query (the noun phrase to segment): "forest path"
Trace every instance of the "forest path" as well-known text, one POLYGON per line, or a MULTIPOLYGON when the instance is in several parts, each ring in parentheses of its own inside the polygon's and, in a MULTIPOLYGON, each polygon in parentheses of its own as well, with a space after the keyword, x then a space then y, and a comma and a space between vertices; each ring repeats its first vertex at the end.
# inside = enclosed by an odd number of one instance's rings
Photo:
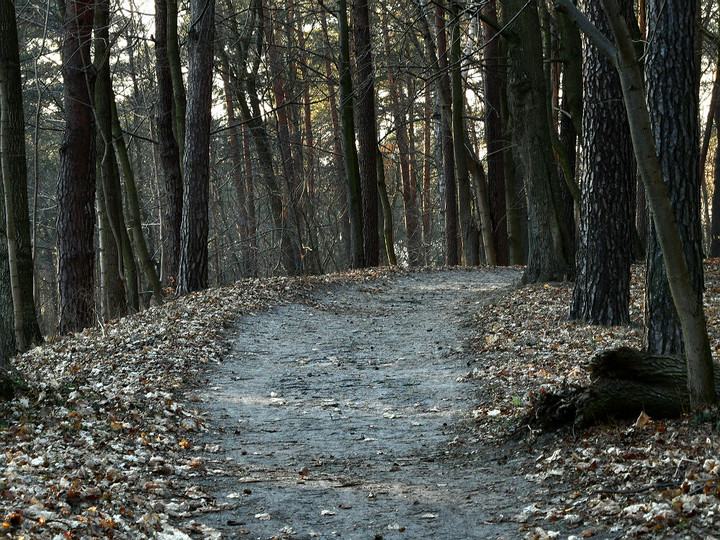
POLYGON ((478 382, 457 382, 468 371, 462 325, 489 295, 512 286, 521 274, 511 268, 420 272, 373 283, 337 285, 315 292, 308 303, 284 305, 262 315, 243 317, 234 328, 233 349, 222 364, 209 371, 209 384, 200 396, 210 429, 204 443, 221 445, 217 470, 206 487, 219 501, 232 503, 232 508, 197 519, 231 537, 241 535, 251 538, 516 538, 519 524, 505 521, 522 510, 528 486, 511 460, 475 440, 467 425, 479 389, 478 382))

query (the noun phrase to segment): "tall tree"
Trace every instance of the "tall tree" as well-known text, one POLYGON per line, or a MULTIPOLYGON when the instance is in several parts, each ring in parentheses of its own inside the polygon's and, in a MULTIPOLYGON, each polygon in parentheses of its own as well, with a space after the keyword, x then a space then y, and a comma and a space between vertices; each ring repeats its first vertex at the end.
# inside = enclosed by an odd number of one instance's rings
POLYGON ((551 148, 550 117, 543 66, 541 35, 536 1, 508 0, 506 4, 508 20, 512 20, 508 38, 509 80, 508 91, 516 158, 525 182, 528 210, 528 228, 529 250, 527 267, 523 279, 526 283, 565 279, 569 275, 572 255, 570 234, 562 220, 561 199, 558 195, 559 179, 551 148))
MULTIPOLYGON (((584 155, 581 214, 575 288, 570 313, 571 318, 584 319, 593 324, 620 325, 629 323, 630 274, 633 252, 634 216, 636 171, 631 140, 619 77, 612 63, 590 42, 586 39, 584 61, 583 149, 584 155)), ((590 21, 608 37, 612 35, 600 0, 591 0, 585 3, 585 11, 590 21)), ((628 21, 633 19, 632 1, 622 0, 628 21)))
MULTIPOLYGON (((498 265, 505 265, 509 264, 503 154, 504 143, 502 134, 501 103, 501 84, 499 36, 491 24, 483 24, 485 44, 483 51, 484 85, 485 100, 484 105, 485 137, 487 156, 487 173, 488 193, 492 224, 493 242, 498 265)), ((492 0, 486 3, 482 10, 484 17, 492 21, 497 21, 496 1, 492 0)))
MULTIPOLYGON (((696 3, 649 0, 646 7, 648 39, 645 54, 645 70, 648 104, 658 157, 675 215, 675 220, 680 233, 696 299, 701 305, 703 288, 702 243, 700 215, 698 96, 695 90, 696 64, 694 59, 696 3)), ((661 250, 653 226, 648 243, 648 256, 645 321, 646 325, 646 344, 649 352, 659 354, 682 353, 682 330, 672 300, 661 250)))
POLYGON ((374 69, 371 48, 371 37, 370 14, 368 0, 356 0, 353 9, 355 53, 357 69, 357 101, 356 105, 357 119, 358 158, 361 182, 363 226, 363 242, 364 262, 366 266, 377 266, 379 262, 378 198, 377 157, 377 123, 375 105, 375 94, 374 69))
POLYGON ((450 66, 452 106, 452 133, 457 185, 458 204, 464 261, 466 265, 479 265, 479 233, 472 214, 471 200, 470 181, 466 158, 465 141, 464 105, 465 99, 461 68, 462 64, 461 56, 460 29, 461 24, 458 4, 456 0, 450 0, 450 15, 452 20, 450 66))
POLYGON ((340 52, 339 63, 339 94, 342 129, 342 145, 347 187, 348 212, 350 227, 351 260, 353 268, 365 267, 365 256, 363 244, 363 212, 362 193, 357 151, 355 144, 355 126, 353 100, 354 95, 350 59, 350 45, 347 0, 338 0, 338 35, 340 52))
POLYGON ((98 125, 98 167, 101 177, 102 189, 97 189, 103 198, 103 207, 110 230, 109 238, 113 240, 118 254, 117 261, 119 268, 113 270, 115 274, 124 275, 119 281, 118 289, 123 298, 114 298, 109 304, 111 311, 110 316, 114 318, 125 314, 127 308, 137 312, 139 308, 139 302, 137 282, 137 270, 132 247, 126 226, 123 208, 119 169, 113 145, 112 123, 114 98, 110 71, 109 28, 110 23, 109 8, 109 0, 101 0, 96 3, 95 20, 95 63, 97 74, 95 89, 95 112, 98 125))
POLYGON ((215 5, 214 0, 192 0, 190 12, 189 43, 188 99, 185 123, 186 131, 184 162, 185 182, 181 231, 181 244, 178 291, 181 295, 206 288, 208 283, 208 236, 209 228, 208 205, 210 162, 210 134, 212 95, 213 49, 215 5))
POLYGON ((95 219, 95 124, 92 106, 92 97, 95 81, 94 68, 91 61, 91 39, 95 2, 91 0, 67 0, 64 21, 64 44, 62 49, 66 130, 61 150, 61 173, 58 184, 58 214, 57 223, 58 245, 58 278, 60 310, 60 330, 62 334, 78 330, 94 324, 94 247, 93 243, 95 219))
POLYGON ((174 129, 173 102, 173 84, 168 51, 168 8, 166 0, 155 0, 155 47, 157 90, 157 99, 155 111, 160 149, 160 159, 165 195, 163 207, 163 229, 161 259, 161 278, 164 286, 175 288, 177 283, 180 253, 180 231, 182 218, 183 188, 180 152, 174 129))
MULTIPOLYGON (((18 348, 22 350, 42 340, 36 314, 33 290, 34 275, 28 202, 23 99, 15 10, 12 0, 1 0, 0 5, 0 47, 0 154, 2 158, 2 172, 5 204, 7 211, 6 221, 9 244, 9 259, 11 274, 18 348)), ((8 346, 8 352, 13 350, 8 346)))

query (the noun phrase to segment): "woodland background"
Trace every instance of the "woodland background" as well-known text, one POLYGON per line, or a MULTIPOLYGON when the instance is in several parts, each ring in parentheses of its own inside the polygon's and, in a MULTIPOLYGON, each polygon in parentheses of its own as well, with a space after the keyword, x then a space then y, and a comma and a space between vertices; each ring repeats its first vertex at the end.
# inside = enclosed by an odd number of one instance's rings
POLYGON ((279 0, 118 2, 83 0, 20 3, 0 1, 0 69, 3 208, 0 231, 0 334, 5 357, 57 332, 62 334, 135 312, 169 297, 253 276, 315 274, 376 265, 526 264, 525 282, 576 280, 570 317, 606 325, 627 324, 631 261, 646 259, 645 346, 651 354, 682 352, 687 341, 692 403, 712 402, 710 356, 702 310, 703 255, 720 256, 720 212, 716 212, 717 108, 718 6, 713 2, 587 0, 579 5, 585 19, 569 0, 439 1, 284 2, 279 0), (648 201, 669 201, 673 212, 649 211, 641 178, 654 175, 666 186, 647 184, 648 201), (631 69, 645 91, 640 102, 628 96, 631 69), (680 233, 675 249, 662 250, 666 230, 680 233), (643 117, 648 123, 645 155, 637 127, 643 117), (684 294, 667 286, 682 281, 684 294))

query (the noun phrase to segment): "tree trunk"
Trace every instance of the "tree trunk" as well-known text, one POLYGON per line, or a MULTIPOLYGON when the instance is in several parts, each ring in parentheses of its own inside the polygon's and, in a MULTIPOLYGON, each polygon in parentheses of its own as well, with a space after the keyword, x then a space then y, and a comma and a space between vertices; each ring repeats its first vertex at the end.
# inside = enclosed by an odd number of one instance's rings
MULTIPOLYGON (((325 48, 324 62, 330 111, 333 129, 333 149, 334 153, 333 160, 335 165, 336 177, 337 198, 340 209, 339 219, 342 242, 342 261, 339 267, 343 268, 351 266, 353 258, 352 243, 352 237, 348 201, 348 180, 345 172, 342 130, 335 93, 336 89, 333 80, 330 54, 332 50, 329 40, 325 12, 320 14, 325 48)), ((345 24, 347 27, 347 16, 345 12, 345 24)), ((347 28, 344 29, 347 35, 347 28)), ((352 111, 352 104, 349 109, 352 111)), ((347 61, 349 66, 349 56, 347 61)))
MULTIPOLYGON (((489 204, 492 223, 492 236, 497 265, 505 266, 509 264, 509 258, 506 211, 504 166, 503 161, 503 148, 504 144, 502 132, 501 106, 501 64, 499 43, 500 38, 493 27, 488 24, 483 24, 485 45, 483 52, 484 84, 485 96, 485 137, 487 157, 487 175, 489 204)), ((494 0, 489 2, 482 8, 482 12, 485 17, 493 21, 497 20, 496 4, 494 0)))
POLYGON ((175 289, 177 285, 180 249, 180 232, 182 216, 183 186, 179 145, 174 133, 173 98, 173 89, 172 74, 168 52, 168 8, 166 0, 156 0, 155 9, 155 48, 157 87, 156 120, 160 150, 160 159, 164 181, 165 197, 162 216, 163 228, 161 258, 161 279, 165 287, 175 289))
POLYGON ((118 156, 125 181, 127 203, 129 218, 129 226, 132 232, 134 244, 141 264, 157 302, 161 302, 164 295, 161 282, 147 244, 142 228, 142 223, 140 205, 135 178, 135 174, 131 164, 117 112, 114 95, 111 103, 112 111, 112 125, 113 145, 118 156))
POLYGON ((461 51, 459 10, 456 0, 450 0, 450 15, 453 21, 451 34, 452 38, 450 65, 452 105, 452 133, 457 185, 458 204, 464 261, 466 265, 475 266, 480 263, 479 250, 479 233, 472 214, 472 199, 470 187, 470 182, 465 153, 464 94, 461 67, 461 51))
POLYGON ((303 242, 301 230, 302 218, 299 206, 299 201, 302 191, 302 185, 299 179, 296 160, 293 155, 291 143, 290 120, 288 114, 289 103, 286 102, 284 77, 282 71, 282 61, 279 50, 275 43, 274 28, 274 23, 268 18, 269 12, 263 7, 262 23, 264 28, 271 74, 272 74, 272 90, 275 100, 275 112, 277 119, 278 142, 283 174, 286 183, 287 195, 287 212, 286 217, 291 251, 294 262, 295 273, 302 273, 305 259, 303 251, 303 242))
POLYGON ((368 0, 355 0, 353 11, 355 52, 357 70, 357 101, 356 105, 357 119, 358 158, 362 205, 363 250, 365 265, 370 267, 379 265, 378 207, 377 149, 377 134, 375 100, 374 70, 371 49, 371 38, 370 15, 368 0))
POLYGON ((566 279, 570 273, 571 249, 571 240, 562 220, 561 207, 562 202, 557 195, 559 182, 555 161, 552 155, 548 105, 543 68, 541 36, 536 1, 531 0, 529 5, 521 0, 508 0, 508 16, 515 17, 508 43, 508 53, 510 62, 508 91, 517 160, 521 166, 526 188, 529 225, 529 245, 528 264, 522 280, 527 283, 566 279))
POLYGON ((445 265, 454 266, 458 264, 458 223, 457 186, 455 172, 455 162, 452 131, 452 104, 450 80, 448 72, 447 42, 443 1, 436 3, 435 11, 436 51, 437 65, 439 77, 438 85, 441 108, 440 134, 441 136, 444 189, 445 233, 445 265))
POLYGON ((189 45, 188 98, 186 118, 186 134, 184 162, 185 182, 181 231, 181 245, 178 290, 181 295, 206 288, 208 284, 208 229, 209 153, 212 95, 213 48, 215 0, 192 0, 190 14, 189 45))
MULTIPOLYGON (((165 18, 165 33, 162 39, 166 41, 167 59, 171 77, 173 103, 172 110, 172 120, 175 138, 179 149, 179 161, 182 166, 184 162, 184 152, 186 137, 186 108, 187 108, 185 87, 183 81, 178 32, 178 0, 160 0, 166 5, 165 18)), ((156 10, 156 17, 159 15, 156 10)))
POLYGON ((111 276, 120 275, 120 279, 107 291, 115 294, 108 301, 111 318, 121 317, 127 313, 128 307, 134 311, 139 309, 137 290, 136 266, 125 222, 122 204, 122 194, 116 157, 112 143, 112 106, 114 99, 110 74, 109 55, 109 0, 96 2, 95 23, 95 44, 94 48, 97 76, 95 87, 95 113, 98 126, 97 157, 98 169, 101 174, 102 189, 97 191, 103 195, 103 206, 107 222, 119 256, 114 261, 119 268, 108 269, 111 276))
POLYGON ((383 234, 385 249, 389 265, 393 266, 397 266, 397 259, 394 246, 393 222, 392 207, 388 196, 385 178, 384 162, 380 151, 378 147, 376 163, 377 165, 378 189, 378 193, 381 206, 383 234))
POLYGON ((95 2, 88 0, 67 0, 64 24, 63 69, 66 128, 65 138, 61 146, 61 172, 58 184, 58 272, 60 323, 60 334, 76 331, 92 325, 94 321, 94 247, 93 243, 95 219, 94 203, 95 195, 95 123, 92 108, 92 96, 95 80, 95 71, 91 61, 91 39, 95 2))
MULTIPOLYGON (((705 407, 715 401, 712 358, 702 302, 698 301, 697 294, 684 252, 682 239, 675 221, 674 213, 655 145, 649 112, 647 108, 643 80, 632 37, 616 0, 602 0, 617 46, 617 51, 612 45, 568 0, 558 0, 574 19, 602 51, 613 60, 619 72, 627 111, 636 159, 640 170, 667 272, 667 278, 674 306, 680 321, 685 350, 688 378, 689 402, 693 408, 705 407)), ((691 23, 690 33, 695 28, 691 23)))
MULTIPOLYGON (((651 1, 647 5, 648 40, 645 55, 645 75, 647 90, 647 100, 657 153, 683 246, 696 302, 702 305, 703 274, 702 265, 702 243, 700 215, 698 99, 695 90, 694 36, 695 32, 695 6, 651 1)), ((648 258, 645 319, 647 350, 653 354, 678 354, 683 352, 681 325, 673 305, 661 249, 653 226, 648 241, 648 258)))
POLYGON ((432 93, 426 89, 424 107, 423 138, 423 168, 422 197, 422 229, 424 264, 429 266, 431 263, 431 251, 432 241, 431 218, 432 214, 431 195, 432 165, 433 161, 432 132, 433 117, 432 93))
POLYGON ((349 30, 346 0, 338 0, 338 25, 340 53, 339 64, 339 89, 342 130, 342 143, 345 173, 347 179, 348 207, 352 260, 352 267, 357 268, 365 267, 366 262, 363 244, 364 233, 362 191, 357 152, 355 144, 355 131, 353 97, 354 93, 351 74, 349 30))
MULTIPOLYGON (((633 254, 634 217, 636 170, 631 140, 619 77, 612 63, 590 42, 586 40, 584 71, 583 139, 584 163, 582 185, 582 199, 575 287, 569 318, 585 320, 592 324, 609 325, 629 324, 630 270, 633 254)), ((607 36, 612 35, 600 0, 591 0, 585 4, 585 10, 591 22, 607 36)), ((623 1, 623 7, 627 17, 633 17, 631 1, 623 1)))
POLYGON ((2 170, 9 251, 9 258, 17 333, 17 346, 21 351, 42 340, 36 314, 33 291, 34 275, 28 204, 23 98, 16 22, 14 4, 8 0, 1 0, 0 5, 0 80, 0 108, 2 116, 0 120, 0 154, 2 158, 2 170))

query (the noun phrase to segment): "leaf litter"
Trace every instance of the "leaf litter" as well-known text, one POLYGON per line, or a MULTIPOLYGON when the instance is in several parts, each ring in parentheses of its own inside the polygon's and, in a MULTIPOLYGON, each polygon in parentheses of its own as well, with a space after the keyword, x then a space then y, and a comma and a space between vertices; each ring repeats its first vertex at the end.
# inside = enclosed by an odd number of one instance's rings
POLYGON ((172 518, 190 518, 217 510, 233 502, 216 502, 196 480, 203 475, 212 473, 213 454, 222 451, 217 445, 195 446, 207 428, 205 417, 194 409, 189 383, 200 383, 208 364, 220 362, 229 347, 223 333, 238 316, 261 312, 274 305, 307 297, 314 288, 337 282, 369 282, 388 277, 402 270, 379 269, 305 278, 246 279, 228 287, 202 291, 64 338, 56 338, 13 359, 13 365, 25 380, 24 388, 10 401, 0 404, 0 468, 0 535, 17 538, 133 538, 150 537, 179 540, 192 537, 215 538, 220 534, 198 522, 173 527, 172 518))
MULTIPOLYGON (((632 271, 630 325, 625 327, 599 327, 567 319, 573 291, 570 282, 523 286, 503 296, 474 315, 472 345, 475 357, 473 368, 463 379, 483 381, 486 390, 473 412, 477 429, 484 440, 507 445, 509 435, 521 432, 526 435, 518 452, 527 456, 521 474, 538 486, 536 502, 514 518, 524 525, 525 539, 559 538, 556 524, 575 523, 587 526, 581 537, 716 538, 720 527, 720 415, 717 409, 676 419, 654 419, 643 413, 634 421, 610 422, 577 432, 570 429, 545 434, 519 422, 532 411, 533 398, 539 394, 589 384, 588 360, 598 351, 621 346, 643 348, 644 268, 637 266, 632 271)), ((720 265, 717 260, 705 263, 705 306, 713 355, 720 353, 720 265)))
MULTIPOLYGON (((200 382, 209 363, 220 362, 228 347, 223 331, 241 315, 259 313, 272 305, 307 297, 314 288, 330 283, 388 280, 399 270, 376 270, 331 276, 243 280, 232 286, 196 293, 128 317, 45 344, 14 359, 13 364, 26 380, 26 388, 11 401, 0 404, 1 423, 0 522, 4 536, 18 538, 138 538, 183 539, 195 536, 218 538, 218 532, 193 520, 174 527, 175 518, 191 518, 235 503, 210 497, 199 480, 213 465, 212 455, 223 450, 215 445, 195 446, 207 429, 206 418, 192 407, 193 397, 187 383, 200 382)), ((538 485, 537 500, 514 518, 524 539, 560 538, 560 524, 585 527, 580 537, 593 537, 609 531, 616 537, 714 538, 720 527, 720 440, 715 429, 719 416, 714 413, 663 421, 641 416, 636 422, 603 424, 577 433, 531 434, 519 451, 527 457, 521 474, 538 485)), ((624 345, 641 347, 642 337, 643 282, 641 268, 633 268, 631 326, 603 328, 566 320, 572 291, 570 284, 530 285, 502 295, 473 315, 471 346, 477 359, 463 380, 481 382, 486 392, 473 412, 475 430, 482 440, 507 445, 507 435, 530 408, 533 395, 589 381, 584 365, 597 350, 624 345)), ((720 353, 720 264, 706 263, 706 311, 714 355, 720 353)))

